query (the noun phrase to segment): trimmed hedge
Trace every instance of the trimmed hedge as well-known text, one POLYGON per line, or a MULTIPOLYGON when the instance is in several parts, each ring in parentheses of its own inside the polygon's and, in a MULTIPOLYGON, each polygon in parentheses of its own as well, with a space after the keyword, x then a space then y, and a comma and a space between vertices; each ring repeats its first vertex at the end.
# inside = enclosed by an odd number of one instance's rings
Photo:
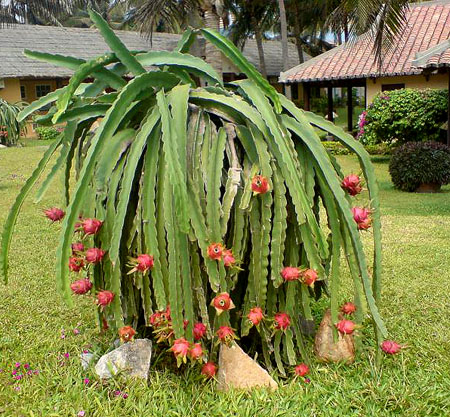
POLYGON ((404 191, 414 191, 422 184, 426 183, 443 185, 450 183, 450 147, 446 145, 436 142, 410 142, 396 149, 392 156, 389 166, 389 171, 395 187, 404 191))
POLYGON ((360 130, 358 137, 363 144, 370 145, 381 143, 396 144, 402 144, 408 142, 434 141, 439 139, 439 128, 445 121, 447 116, 448 96, 447 90, 433 90, 401 89, 381 93, 375 98, 366 111, 362 113, 359 124, 360 130))
POLYGON ((55 139, 60 135, 61 131, 62 130, 52 127, 39 127, 35 129, 35 133, 36 133, 39 140, 51 140, 55 139))
MULTIPOLYGON (((333 155, 347 155, 351 152, 339 142, 335 141, 322 141, 323 146, 333 155)), ((365 148, 367 152, 371 155, 390 155, 393 149, 389 145, 382 143, 383 144, 371 145, 366 145, 365 148)))

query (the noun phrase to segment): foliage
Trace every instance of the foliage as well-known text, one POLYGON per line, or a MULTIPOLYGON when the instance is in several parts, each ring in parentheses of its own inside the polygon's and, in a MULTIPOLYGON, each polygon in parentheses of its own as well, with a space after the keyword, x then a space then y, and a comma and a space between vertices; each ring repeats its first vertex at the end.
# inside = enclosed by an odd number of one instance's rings
MULTIPOLYGON (((332 417, 349 416, 411 416, 432 417, 449 415, 448 382, 450 378, 450 356, 448 352, 448 330, 450 326, 448 299, 450 260, 446 243, 450 226, 450 185, 444 187, 446 192, 429 195, 404 193, 393 188, 386 164, 378 164, 375 169, 380 188, 382 217, 390 229, 383 239, 384 252, 383 263, 387 273, 383 285, 383 313, 391 334, 409 346, 398 358, 386 358, 381 372, 374 367, 374 351, 367 347, 355 366, 324 365, 313 360, 311 364, 310 385, 297 380, 288 381, 278 380, 280 387, 277 391, 260 390, 251 392, 233 390, 228 393, 217 392, 215 383, 200 383, 197 369, 188 367, 181 375, 158 358, 158 351, 154 350, 149 383, 118 378, 108 383, 97 383, 92 367, 84 371, 80 365, 79 355, 84 348, 95 354, 102 354, 118 335, 111 329, 100 334, 95 327, 95 308, 90 297, 78 298, 76 309, 67 309, 56 296, 53 272, 54 248, 58 245, 60 225, 49 224, 33 203, 25 204, 19 219, 11 252, 10 282, 8 286, 0 285, 0 328, 7 329, 1 334, 0 379, 0 404, 7 404, 8 410, 5 414, 14 417, 30 415, 30 411, 39 416, 76 416, 79 410, 84 410, 87 417, 147 416, 254 416, 256 411, 258 417, 312 415, 332 417), (41 371, 39 376, 15 382, 10 372, 16 362, 28 363, 41 371), (116 389, 128 393, 130 398, 124 400, 114 395, 116 389), (62 367, 60 359, 66 351, 71 354, 62 367), (417 270, 426 271, 426 279, 417 279, 417 270), (88 386, 82 382, 87 376, 92 381, 88 386), (427 366, 417 366, 417 357, 427 366), (62 328, 67 336, 61 339, 62 328), (81 332, 74 335, 75 328, 81 332)), ((0 228, 4 224, 8 210, 20 188, 44 152, 42 147, 14 148, 3 149, 0 161, 0 228)), ((54 181, 39 206, 49 207, 58 204, 62 190, 60 181, 54 181)), ((336 157, 345 174, 358 172, 359 166, 356 156, 336 157)), ((349 274, 343 274, 340 303, 351 298, 353 284, 349 274)), ((324 298, 313 304, 313 314, 317 323, 328 300, 324 298)), ((366 345, 373 343, 367 332, 366 345)))
POLYGON ((77 68, 69 84, 34 103, 21 113, 21 119, 51 102, 57 102, 48 117, 55 123, 68 122, 65 131, 48 149, 19 195, 5 224, 2 242, 2 273, 7 277, 9 248, 14 224, 23 202, 53 156, 58 155, 54 166, 38 191, 38 202, 61 167, 65 171, 64 194, 68 204, 62 226, 62 236, 57 251, 56 275, 59 289, 68 303, 72 303, 68 265, 72 241, 78 232, 80 219, 97 218, 103 222, 99 233, 84 238, 83 243, 108 251, 103 261, 85 271, 93 280, 95 291, 108 290, 116 295, 111 304, 98 309, 99 323, 106 322, 114 329, 126 324, 141 328, 149 324, 149 316, 170 306, 174 337, 192 341, 193 324, 200 319, 208 327, 208 339, 212 341, 219 326, 231 325, 242 339, 243 347, 259 348, 268 368, 272 369, 273 355, 279 373, 285 374, 285 364, 295 364, 300 357, 308 361, 305 339, 297 319, 299 315, 311 321, 313 301, 324 292, 329 293, 333 322, 338 322, 338 299, 340 292, 340 253, 344 253, 355 283, 354 296, 359 311, 356 320, 360 325, 368 315, 373 321, 378 346, 386 331, 377 307, 380 294, 381 253, 378 189, 369 157, 360 143, 323 118, 301 110, 273 89, 231 42, 210 30, 200 30, 203 37, 217 47, 248 78, 225 87, 213 68, 187 52, 197 32, 186 31, 175 52, 132 53, 124 46, 98 14, 91 12, 91 17, 113 52, 85 63, 73 58, 27 51, 26 55, 77 68), (370 275, 361 239, 351 212, 352 202, 341 187, 342 175, 338 164, 323 148, 313 126, 328 131, 359 156, 373 210, 374 264, 370 275), (284 266, 315 269, 319 277, 313 290, 299 281, 284 283, 280 273, 284 266), (208 306, 218 293, 229 293, 237 308, 218 315, 208 306), (229 248, 237 262, 230 266, 212 256, 208 249, 214 244, 229 248), (151 271, 129 273, 139 254, 151 254, 154 261, 151 271), (276 330, 271 320, 279 310, 293 317, 290 327, 284 331, 276 330), (250 309, 259 306, 267 319, 255 329, 251 329, 247 316, 250 309), (252 193, 252 182, 257 173, 264 176, 269 185, 269 192, 258 194, 252 193), (69 188, 72 164, 77 168, 73 193, 69 188), (100 116, 102 120, 91 138, 91 127, 100 116), (207 87, 198 86, 192 75, 209 83, 207 87), (135 77, 127 83, 120 76, 131 72, 135 77), (97 78, 92 84, 82 84, 89 77, 97 78), (143 66, 159 67, 148 73, 143 66))
POLYGON ((61 128, 40 126, 35 129, 35 133, 36 133, 39 140, 53 140, 57 138, 61 133, 60 129, 61 128))
MULTIPOLYGON (((349 149, 344 146, 338 141, 322 141, 322 145, 333 155, 347 155, 350 153, 349 149)), ((365 145, 364 147, 369 155, 389 155, 392 151, 390 146, 386 144, 382 143, 381 144, 371 145, 365 145)))
POLYGON ((395 187, 404 191, 415 191, 421 184, 432 183, 442 185, 450 183, 450 147, 446 145, 436 142, 409 142, 396 149, 392 156, 389 166, 389 170, 395 187))
POLYGON ((446 119, 448 102, 448 95, 447 90, 435 90, 402 89, 383 92, 376 96, 371 104, 360 120, 361 132, 359 138, 363 144, 394 143, 402 144, 409 141, 423 141, 436 140, 439 136, 439 128, 446 119))
POLYGON ((0 144, 8 145, 8 146, 16 144, 24 130, 25 123, 17 121, 17 116, 23 107, 24 103, 11 104, 0 98, 0 144))

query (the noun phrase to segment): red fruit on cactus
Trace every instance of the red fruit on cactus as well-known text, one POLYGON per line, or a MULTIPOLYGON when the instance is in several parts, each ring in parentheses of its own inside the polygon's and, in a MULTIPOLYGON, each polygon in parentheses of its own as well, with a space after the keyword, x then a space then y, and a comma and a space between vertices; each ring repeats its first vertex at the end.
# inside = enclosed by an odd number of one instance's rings
POLYGON ((257 175, 253 177, 251 184, 252 191, 256 194, 264 194, 268 192, 270 188, 269 183, 267 178, 261 175, 257 175))
POLYGON ((224 264, 226 267, 230 267, 234 265, 236 261, 230 249, 226 249, 228 250, 223 251, 223 258, 224 264))
POLYGON ((219 294, 212 300, 211 305, 212 307, 213 305, 216 310, 217 314, 219 315, 224 311, 226 311, 235 308, 235 306, 228 293, 224 292, 219 294))
POLYGON ((354 331, 356 327, 355 323, 353 321, 349 320, 340 320, 336 325, 337 328, 340 333, 345 334, 352 334, 354 331))
POLYGON ((354 174, 353 174, 346 176, 342 181, 341 185, 344 190, 348 192, 351 196, 354 196, 358 194, 362 191, 361 180, 359 176, 354 174))
POLYGON ((182 362, 186 364, 186 359, 190 349, 190 343, 184 338, 179 338, 174 341, 172 346, 169 350, 173 352, 175 357, 177 358, 177 362, 178 366, 180 366, 182 362))
POLYGON ((352 302, 347 302, 341 306, 341 311, 343 314, 350 315, 356 312, 356 308, 355 304, 351 303, 352 302))
POLYGON ((98 291, 97 297, 97 301, 96 301, 98 305, 104 307, 108 305, 114 300, 115 294, 110 291, 104 290, 99 292, 98 291))
POLYGON ((193 329, 193 335, 195 340, 200 340, 205 336, 207 328, 206 329, 206 325, 200 322, 199 323, 195 323, 193 329))
POLYGON ((101 262, 106 252, 101 249, 97 248, 90 248, 86 251, 86 255, 85 258, 88 263, 95 264, 101 262))
POLYGON ((78 242, 71 244, 72 252, 75 256, 76 255, 84 251, 85 248, 84 247, 83 243, 79 242, 78 242))
POLYGON ((291 321, 290 316, 286 313, 280 312, 275 314, 274 318, 275 322, 275 329, 284 331, 285 330, 290 326, 291 321))
POLYGON ((131 341, 136 333, 136 331, 130 326, 122 326, 118 331, 119 337, 121 341, 121 342, 125 343, 131 341))
POLYGON ((189 351, 189 357, 193 360, 198 360, 202 358, 204 352, 200 343, 195 343, 189 351))
POLYGON ((301 376, 302 377, 308 374, 309 372, 309 367, 304 363, 302 363, 296 366, 294 371, 297 376, 301 376))
POLYGON ((97 234, 103 223, 103 222, 97 219, 93 218, 86 218, 88 219, 84 219, 81 223, 81 226, 83 230, 86 235, 93 235, 97 234))
POLYGON ((91 281, 87 278, 83 279, 81 279, 74 282, 69 286, 74 294, 82 295, 85 294, 91 290, 92 286, 92 285, 91 281))
POLYGON ((209 244, 208 250, 207 248, 209 258, 213 260, 221 260, 222 258, 223 253, 224 249, 223 245, 219 243, 214 243, 210 245, 209 244))
POLYGON ((129 272, 128 274, 131 274, 137 271, 144 273, 150 269, 153 268, 154 264, 154 257, 150 255, 146 254, 140 254, 136 259, 132 257, 129 265, 133 267, 129 272))
POLYGON ((292 267, 288 266, 289 267, 284 267, 282 271, 281 270, 281 275, 285 281, 293 281, 299 279, 300 275, 300 269, 296 267, 292 267))
POLYGON ((62 209, 54 207, 52 207, 52 208, 44 210, 44 213, 47 218, 53 222, 59 221, 62 220, 65 215, 65 213, 62 209))
POLYGON ((255 307, 253 308, 252 308, 247 316, 251 323, 256 326, 262 321, 264 317, 262 309, 259 307, 255 307))
POLYGON ((216 333, 220 341, 227 344, 236 338, 234 330, 231 327, 227 326, 220 326, 216 333))
POLYGON ((399 352, 401 350, 402 346, 394 341, 390 340, 386 340, 382 342, 381 347, 381 348, 385 353, 390 354, 395 354, 399 352))
POLYGON ((78 272, 82 269, 84 265, 84 261, 82 258, 74 257, 70 257, 69 260, 69 267, 70 271, 77 272, 78 272))
POLYGON ((370 217, 371 212, 369 209, 358 207, 353 207, 352 210, 353 216, 359 230, 367 230, 371 225, 372 220, 370 217))
POLYGON ((201 374, 208 378, 213 378, 217 372, 217 366, 212 362, 208 362, 202 366, 201 374))
POLYGON ((317 272, 313 269, 307 269, 301 273, 303 283, 309 286, 312 286, 316 280, 317 280, 318 276, 317 272))

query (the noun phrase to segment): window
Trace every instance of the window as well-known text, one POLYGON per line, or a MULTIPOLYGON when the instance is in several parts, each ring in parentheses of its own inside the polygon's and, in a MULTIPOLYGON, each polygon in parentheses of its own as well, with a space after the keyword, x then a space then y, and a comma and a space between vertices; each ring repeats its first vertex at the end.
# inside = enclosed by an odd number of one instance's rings
POLYGON ((20 86, 21 98, 22 100, 26 100, 27 95, 26 94, 26 87, 23 85, 20 86))
POLYGON ((51 86, 49 85, 37 85, 35 86, 36 90, 36 97, 39 98, 44 96, 51 92, 51 86))
POLYGON ((401 89, 405 88, 405 84, 404 83, 401 83, 397 84, 382 84, 382 88, 381 86, 382 91, 389 91, 401 89))

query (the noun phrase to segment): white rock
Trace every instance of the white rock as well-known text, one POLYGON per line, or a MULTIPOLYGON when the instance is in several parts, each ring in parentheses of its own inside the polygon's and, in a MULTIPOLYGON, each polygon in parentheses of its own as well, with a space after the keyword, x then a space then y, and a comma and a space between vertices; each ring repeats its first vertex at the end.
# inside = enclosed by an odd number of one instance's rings
POLYGON ((90 363, 94 357, 94 354, 89 352, 85 353, 81 353, 80 355, 81 363, 83 369, 86 370, 88 369, 90 363))
POLYGON ((111 377, 111 373, 114 375, 120 371, 137 378, 147 379, 151 360, 152 348, 152 342, 147 339, 138 339, 133 342, 126 343, 114 350, 102 356, 97 363, 94 370, 101 379, 107 379, 111 377))

